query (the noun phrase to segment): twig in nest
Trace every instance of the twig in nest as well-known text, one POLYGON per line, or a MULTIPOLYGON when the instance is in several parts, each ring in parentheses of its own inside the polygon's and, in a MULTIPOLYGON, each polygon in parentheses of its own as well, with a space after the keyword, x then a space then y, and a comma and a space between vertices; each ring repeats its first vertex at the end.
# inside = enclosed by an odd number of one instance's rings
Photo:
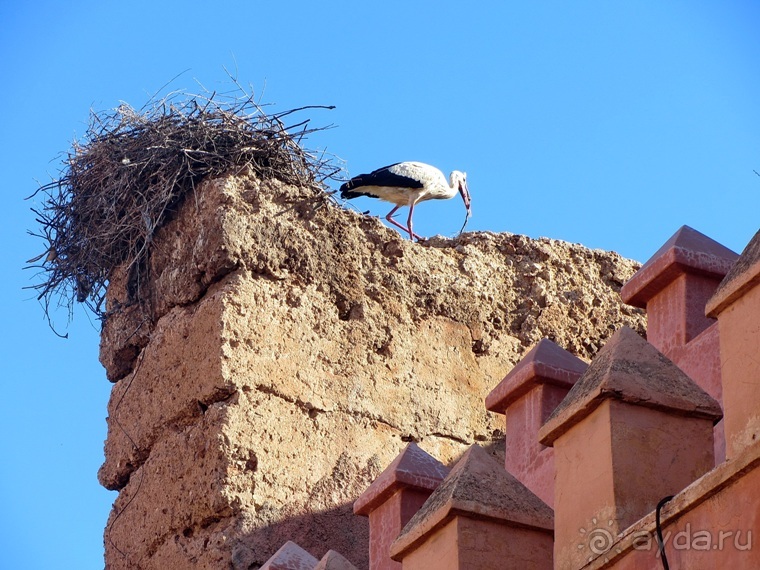
POLYGON ((30 287, 36 290, 49 321, 52 309, 62 306, 72 309, 74 300, 84 303, 101 319, 107 316, 104 303, 106 286, 114 268, 123 265, 129 268, 134 302, 143 301, 141 285, 145 280, 151 241, 155 233, 184 196, 203 179, 248 167, 261 176, 274 178, 314 190, 316 195, 326 189, 324 182, 335 177, 340 170, 329 159, 307 152, 299 144, 303 137, 324 128, 308 128, 308 121, 300 121, 296 140, 282 123, 282 118, 300 110, 331 107, 309 106, 268 116, 244 89, 232 95, 186 96, 175 93, 138 112, 125 103, 110 112, 92 113, 83 144, 74 142, 65 160, 60 178, 40 187, 32 196, 42 193, 44 200, 41 207, 33 209, 41 230, 29 233, 43 239, 45 251, 28 262, 40 270, 41 282, 30 287))

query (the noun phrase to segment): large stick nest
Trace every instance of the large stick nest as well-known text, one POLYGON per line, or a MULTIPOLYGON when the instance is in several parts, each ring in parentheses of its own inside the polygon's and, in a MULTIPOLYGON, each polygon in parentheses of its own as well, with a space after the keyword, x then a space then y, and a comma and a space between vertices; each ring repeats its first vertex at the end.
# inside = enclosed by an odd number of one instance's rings
POLYGON ((75 142, 65 158, 61 176, 36 190, 44 196, 43 206, 33 209, 41 229, 31 233, 45 240, 46 252, 29 262, 41 270, 42 281, 31 287, 37 291, 49 320, 53 309, 63 305, 71 312, 74 300, 84 303, 100 318, 106 317, 104 300, 107 283, 113 269, 125 264, 135 276, 146 270, 152 236, 178 204, 202 179, 249 167, 263 177, 274 177, 287 183, 320 189, 340 171, 330 160, 303 149, 301 143, 304 136, 319 129, 308 128, 308 120, 287 127, 282 119, 307 107, 269 115, 249 96, 181 96, 175 95, 138 111, 125 104, 110 112, 92 112, 88 129, 82 143, 75 142))

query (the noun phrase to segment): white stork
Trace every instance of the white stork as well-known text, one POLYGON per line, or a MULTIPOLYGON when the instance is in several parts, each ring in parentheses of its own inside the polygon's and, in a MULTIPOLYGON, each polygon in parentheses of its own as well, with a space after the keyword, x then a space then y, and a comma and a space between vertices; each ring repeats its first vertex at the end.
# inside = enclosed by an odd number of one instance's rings
POLYGON ((397 205, 387 214, 386 220, 409 234, 411 240, 425 239, 413 232, 412 219, 415 205, 420 202, 433 199, 449 199, 459 193, 462 197, 467 211, 465 225, 471 214, 471 201, 466 179, 466 173, 455 171, 451 172, 449 182, 440 170, 428 164, 417 162, 400 162, 375 170, 368 174, 362 174, 352 178, 340 187, 341 198, 350 199, 360 196, 371 196, 397 205), (409 206, 409 214, 406 227, 392 218, 401 206, 409 206))

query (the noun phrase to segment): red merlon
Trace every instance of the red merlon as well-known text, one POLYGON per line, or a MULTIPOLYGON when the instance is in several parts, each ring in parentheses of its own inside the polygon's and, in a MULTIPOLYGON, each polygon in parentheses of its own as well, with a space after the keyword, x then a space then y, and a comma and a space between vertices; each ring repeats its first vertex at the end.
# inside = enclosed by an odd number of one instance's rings
POLYGON ((549 506, 554 506, 554 466, 553 449, 539 443, 537 433, 543 423, 564 398, 577 380, 587 369, 588 365, 550 340, 543 339, 511 370, 486 398, 486 408, 490 411, 506 415, 506 442, 505 469, 512 474, 549 506))
POLYGON ((715 321, 704 316, 704 308, 707 300, 712 296, 720 281, 729 271, 738 257, 736 253, 701 233, 687 226, 682 226, 644 265, 622 288, 621 295, 623 301, 634 306, 646 308, 648 317, 647 337, 650 343, 667 355, 673 348, 684 345, 699 334, 715 321))
POLYGON ((449 472, 447 467, 424 451, 416 443, 411 442, 378 477, 370 486, 354 503, 353 509, 355 514, 368 516, 372 510, 384 502, 399 489, 406 488, 412 488, 432 492, 449 472))
POLYGON ((382 570, 401 569, 401 564, 390 559, 389 548, 404 526, 420 508, 449 472, 448 468, 420 448, 412 441, 354 503, 354 514, 369 516, 370 532, 369 556, 370 560, 370 570, 382 570))
POLYGON ((671 236, 660 248, 622 288, 621 295, 626 303, 643 308, 650 299, 684 271, 691 273, 722 278, 728 273, 738 257, 736 253, 701 233, 688 226, 684 225, 671 236))
POLYGON ((553 511, 478 446, 473 445, 465 453, 443 482, 433 493, 423 507, 409 522, 391 547, 391 552, 395 560, 403 561, 403 568, 411 570, 438 568, 461 570, 476 568, 521 568, 552 569, 552 555, 553 511))
POLYGON ((560 347, 548 339, 542 339, 528 352, 489 394, 485 401, 487 410, 504 414, 511 404, 526 394, 533 388, 542 384, 550 384, 569 390, 575 382, 585 371, 588 365, 578 358, 560 347))

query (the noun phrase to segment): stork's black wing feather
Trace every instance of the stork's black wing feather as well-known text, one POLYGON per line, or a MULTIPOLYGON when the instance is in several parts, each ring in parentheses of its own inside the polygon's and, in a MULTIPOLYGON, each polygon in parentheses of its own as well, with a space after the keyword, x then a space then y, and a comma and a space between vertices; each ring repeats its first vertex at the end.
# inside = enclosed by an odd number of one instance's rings
POLYGON ((340 187, 341 197, 345 199, 351 199, 362 195, 373 196, 372 193, 360 191, 362 187, 373 186, 411 188, 423 188, 423 182, 415 178, 412 178, 395 173, 389 169, 401 163, 395 163, 390 165, 383 167, 366 174, 362 174, 352 178, 340 187))

